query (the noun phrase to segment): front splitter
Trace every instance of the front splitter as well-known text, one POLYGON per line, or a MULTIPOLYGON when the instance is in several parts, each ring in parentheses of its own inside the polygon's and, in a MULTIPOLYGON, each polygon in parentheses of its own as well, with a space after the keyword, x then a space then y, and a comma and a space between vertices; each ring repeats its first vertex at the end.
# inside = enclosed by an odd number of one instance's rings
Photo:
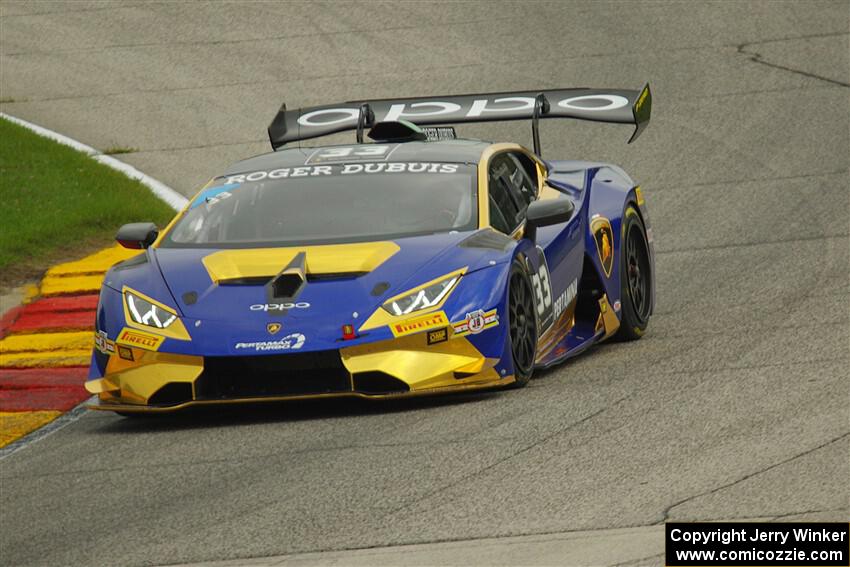
POLYGON ((106 403, 100 402, 87 405, 88 410, 111 411, 123 413, 169 413, 193 407, 224 405, 265 403, 292 401, 300 401, 349 398, 371 400, 390 400, 420 397, 436 396, 469 392, 502 389, 515 383, 515 378, 512 374, 495 382, 462 384, 405 392, 399 392, 379 394, 367 394, 359 392, 339 392, 316 394, 294 395, 259 397, 208 400, 193 400, 170 406, 151 406, 145 405, 106 403))

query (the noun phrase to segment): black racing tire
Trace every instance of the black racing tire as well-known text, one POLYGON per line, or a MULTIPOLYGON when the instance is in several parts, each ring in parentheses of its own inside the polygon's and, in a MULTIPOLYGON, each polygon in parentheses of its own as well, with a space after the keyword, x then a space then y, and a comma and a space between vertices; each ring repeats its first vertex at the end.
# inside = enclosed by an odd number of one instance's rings
POLYGON ((514 370, 515 381, 511 387, 518 388, 524 387, 530 380, 533 374, 536 352, 538 335, 536 315, 530 280, 525 266, 520 259, 515 259, 511 267, 508 282, 508 326, 507 341, 511 353, 514 370))
POLYGON ((640 339, 644 334, 648 325, 652 307, 651 291, 653 283, 648 243, 644 224, 636 208, 631 204, 626 207, 623 218, 621 233, 620 259, 621 309, 621 324, 615 338, 622 341, 630 341, 640 339))

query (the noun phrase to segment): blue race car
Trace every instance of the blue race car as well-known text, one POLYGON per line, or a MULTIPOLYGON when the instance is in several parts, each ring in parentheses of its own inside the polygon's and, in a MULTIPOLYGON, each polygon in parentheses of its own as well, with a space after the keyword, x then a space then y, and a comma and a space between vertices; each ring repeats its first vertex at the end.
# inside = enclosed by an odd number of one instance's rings
POLYGON ((194 405, 346 396, 384 398, 526 385, 536 368, 549 367, 607 338, 637 339, 645 332, 654 304, 654 252, 648 215, 641 190, 621 168, 609 164, 541 159, 538 120, 555 117, 634 124, 634 140, 650 120, 651 96, 648 86, 639 91, 571 89, 354 102, 279 112, 268 130, 274 152, 240 161, 209 182, 163 231, 148 222, 122 226, 116 240, 142 253, 113 267, 104 278, 97 312, 95 340, 87 389, 100 397, 94 408, 127 414, 170 411, 194 405), (517 145, 456 138, 452 123, 530 119, 535 150, 517 145), (356 131, 357 144, 283 149, 285 144, 344 131, 356 131))

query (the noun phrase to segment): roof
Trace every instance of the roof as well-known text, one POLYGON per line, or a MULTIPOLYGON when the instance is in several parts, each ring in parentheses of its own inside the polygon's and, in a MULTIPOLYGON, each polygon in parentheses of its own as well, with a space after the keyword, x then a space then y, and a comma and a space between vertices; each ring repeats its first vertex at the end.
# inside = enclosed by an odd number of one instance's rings
POLYGON ((305 148, 288 148, 250 158, 234 163, 221 174, 230 175, 252 171, 269 170, 282 167, 295 167, 313 163, 338 164, 353 162, 382 161, 391 162, 425 162, 478 163, 481 155, 492 143, 478 140, 457 139, 453 140, 425 141, 403 142, 405 143, 356 144, 336 145, 305 148), (356 148, 372 148, 376 146, 390 146, 389 155, 385 158, 379 156, 373 159, 361 157, 344 157, 327 159, 317 162, 316 158, 323 150, 347 148, 352 148, 352 154, 356 154, 356 148))

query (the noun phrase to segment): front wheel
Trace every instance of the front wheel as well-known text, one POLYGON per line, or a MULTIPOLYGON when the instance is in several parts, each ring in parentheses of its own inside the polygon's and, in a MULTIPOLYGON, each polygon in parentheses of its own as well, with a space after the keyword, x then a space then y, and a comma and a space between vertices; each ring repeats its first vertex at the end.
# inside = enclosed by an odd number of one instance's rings
POLYGON ((642 337, 648 325, 651 309, 652 276, 648 244, 644 225, 636 209, 630 204, 625 211, 621 236, 621 256, 620 273, 622 313, 621 325, 616 335, 618 339, 626 341, 636 340, 642 337))
POLYGON ((519 260, 515 260, 511 268, 509 279, 508 307, 509 313, 509 337, 511 354, 514 368, 515 381, 514 387, 523 387, 528 383, 533 373, 537 343, 537 325, 530 281, 524 266, 519 260))

